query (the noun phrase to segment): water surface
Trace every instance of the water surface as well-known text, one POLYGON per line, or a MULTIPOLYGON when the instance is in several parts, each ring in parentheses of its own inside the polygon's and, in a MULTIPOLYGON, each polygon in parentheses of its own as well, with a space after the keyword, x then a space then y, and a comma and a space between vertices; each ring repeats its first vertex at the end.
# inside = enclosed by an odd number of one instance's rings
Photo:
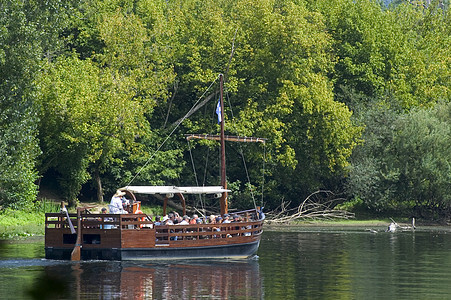
POLYGON ((79 263, 44 259, 43 238, 4 242, 0 244, 0 299, 38 299, 52 296, 56 299, 451 299, 451 231, 448 227, 420 228, 415 231, 388 233, 379 228, 377 234, 362 228, 325 228, 297 227, 283 232, 264 231, 258 255, 248 260, 175 261, 154 263, 150 262, 116 262, 92 261, 79 263))

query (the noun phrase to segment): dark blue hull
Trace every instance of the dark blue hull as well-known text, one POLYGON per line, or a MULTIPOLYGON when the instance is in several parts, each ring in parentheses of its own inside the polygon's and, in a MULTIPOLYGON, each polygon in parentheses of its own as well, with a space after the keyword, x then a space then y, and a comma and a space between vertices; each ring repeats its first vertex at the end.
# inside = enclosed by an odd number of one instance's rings
MULTIPOLYGON (((254 242, 243 244, 236 244, 196 247, 184 247, 170 248, 163 245, 152 248, 121 248, 101 249, 97 248, 93 249, 81 248, 81 260, 163 260, 186 259, 226 258, 246 258, 251 256, 257 252, 259 245, 259 240, 254 242)), ((66 260, 71 258, 72 249, 47 247, 45 250, 45 255, 47 259, 53 259, 66 260)))

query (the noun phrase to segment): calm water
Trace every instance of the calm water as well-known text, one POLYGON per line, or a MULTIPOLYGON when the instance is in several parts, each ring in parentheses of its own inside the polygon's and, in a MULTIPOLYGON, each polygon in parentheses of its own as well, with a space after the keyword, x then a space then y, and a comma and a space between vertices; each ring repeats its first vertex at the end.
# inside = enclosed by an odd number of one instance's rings
POLYGON ((139 262, 106 262, 94 261, 78 263, 44 260, 43 238, 4 242, 0 244, 0 299, 243 299, 451 299, 451 229, 446 227, 438 228, 421 228, 414 232, 386 233, 380 227, 378 233, 372 233, 362 228, 305 228, 299 227, 287 232, 264 232, 258 256, 248 260, 228 261, 187 262, 179 261, 163 263, 139 262))

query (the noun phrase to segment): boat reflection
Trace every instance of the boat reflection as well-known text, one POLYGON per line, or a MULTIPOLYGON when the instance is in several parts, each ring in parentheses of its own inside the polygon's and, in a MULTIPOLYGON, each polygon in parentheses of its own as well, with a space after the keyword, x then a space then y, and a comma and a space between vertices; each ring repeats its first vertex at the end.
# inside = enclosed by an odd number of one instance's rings
POLYGON ((231 261, 174 262, 160 263, 115 261, 111 262, 87 262, 45 267, 45 276, 50 277, 55 274, 66 274, 67 289, 71 291, 71 299, 86 299, 90 298, 105 299, 194 299, 202 298, 215 299, 259 299, 263 298, 262 282, 258 260, 251 260, 231 261))

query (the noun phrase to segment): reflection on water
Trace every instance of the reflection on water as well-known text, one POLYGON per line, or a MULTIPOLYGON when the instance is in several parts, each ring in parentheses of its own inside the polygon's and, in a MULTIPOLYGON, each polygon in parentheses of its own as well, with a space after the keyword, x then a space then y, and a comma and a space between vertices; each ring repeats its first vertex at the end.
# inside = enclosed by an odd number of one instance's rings
POLYGON ((444 231, 425 231, 390 233, 383 232, 373 233, 363 230, 322 231, 309 229, 310 231, 284 233, 266 232, 259 251, 264 293, 268 299, 433 299, 451 299, 451 233, 448 228, 444 231), (270 263, 275 260, 279 263, 270 263))
MULTIPOLYGON (((77 263, 57 261, 44 260, 4 260, 0 262, 0 295, 4 290, 15 289, 13 282, 17 281, 18 286, 23 288, 21 296, 25 298, 46 299, 53 297, 60 299, 196 299, 202 298, 213 299, 262 299, 262 287, 258 261, 254 260, 234 261, 182 262, 161 263, 119 262, 94 261, 77 263), (36 276, 33 278, 29 278, 26 285, 20 283, 23 271, 27 274, 36 276), (1 272, 6 270, 12 273, 10 279, 1 272), (41 262, 40 268, 37 267, 37 261, 41 262), (14 262, 19 264, 15 267, 11 267, 14 262)), ((21 298, 15 292, 13 299, 21 298)))
POLYGON ((258 262, 254 261, 232 262, 214 261, 199 263, 161 263, 157 264, 134 262, 97 262, 74 264, 69 271, 66 266, 54 266, 44 268, 47 274, 70 272, 67 282, 72 282, 72 288, 76 290, 81 299, 103 297, 107 299, 196 299, 200 298, 217 299, 260 299, 262 294, 258 262))
POLYGON ((257 259, 232 261, 220 260, 205 261, 137 262, 114 262, 94 261, 75 263, 64 261, 44 260, 43 240, 28 242, 10 242, 0 247, 0 299, 48 299, 52 296, 57 299, 289 299, 449 299, 451 294, 451 229, 444 227, 440 229, 418 230, 414 232, 387 233, 380 229, 378 233, 372 233, 363 229, 332 229, 297 228, 292 232, 264 232, 257 259))

